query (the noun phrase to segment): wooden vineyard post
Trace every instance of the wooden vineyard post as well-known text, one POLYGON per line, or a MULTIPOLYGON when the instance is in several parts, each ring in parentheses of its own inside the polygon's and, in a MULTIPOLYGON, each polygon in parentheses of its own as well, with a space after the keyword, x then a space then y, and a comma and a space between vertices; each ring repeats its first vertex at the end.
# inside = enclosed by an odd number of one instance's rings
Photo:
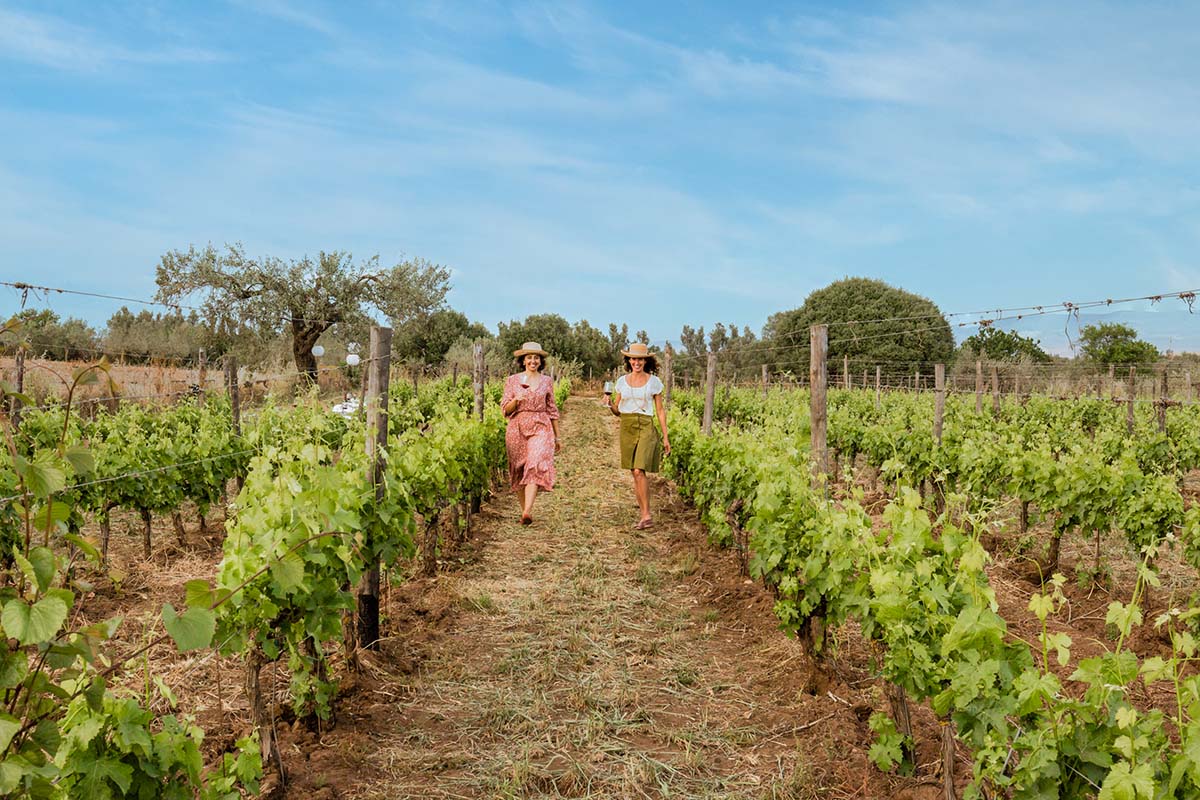
POLYGON ((1184 376, 1185 390, 1185 401, 1190 404, 1193 398, 1193 389, 1190 370, 1185 372, 1184 376))
POLYGON ((1127 433, 1130 437, 1133 435, 1135 424, 1135 412, 1134 407, 1135 397, 1135 383, 1136 367, 1131 366, 1130 368, 1127 391, 1127 433))
MULTIPOLYGON (((224 367, 226 388, 229 395, 231 408, 231 426, 235 436, 241 436, 240 417, 240 388, 238 378, 237 358, 231 354, 226 354, 224 367)), ((238 474, 235 479, 239 493, 244 485, 244 475, 238 474)))
POLYGON ((992 364, 991 371, 991 385, 993 400, 993 411, 997 416, 1000 412, 1001 406, 999 388, 998 367, 992 364))
POLYGON ((1157 419, 1159 432, 1166 432, 1166 413, 1169 400, 1168 369, 1162 366, 1159 396, 1157 407, 1157 419))
POLYGON ((674 383, 673 364, 673 349, 669 343, 664 347, 664 369, 665 373, 664 390, 664 402, 668 408, 671 403, 674 383))
POLYGON ((864 368, 863 374, 861 387, 866 390, 868 386, 868 370, 864 368))
POLYGON ((198 393, 202 398, 204 394, 207 371, 206 352, 204 348, 200 348, 198 352, 198 376, 197 381, 198 393))
POLYGON ((914 373, 913 383, 913 387, 914 393, 920 392, 920 379, 921 381, 920 367, 918 366, 914 373))
POLYGON ((811 421, 810 448, 813 461, 814 475, 818 481, 824 483, 828 476, 827 451, 827 363, 828 329, 826 325, 812 325, 810 329, 810 415, 811 421))
POLYGON ((473 372, 472 376, 474 395, 474 411, 478 420, 482 423, 484 416, 484 372, 483 343, 475 342, 473 346, 473 372))
POLYGON ((1108 374, 1108 378, 1112 400, 1117 400, 1117 385, 1115 379, 1115 365, 1110 364, 1108 374))
POLYGON ((881 406, 881 367, 877 364, 875 375, 875 405, 878 410, 881 406))
MULTIPOLYGON (((368 385, 365 447, 366 451, 368 476, 375 489, 376 502, 382 502, 384 494, 384 451, 387 445, 388 423, 388 399, 392 329, 384 327, 372 327, 370 334, 370 376, 368 385)), ((379 598, 380 572, 378 558, 372 555, 358 589, 356 631, 357 642, 363 648, 377 650, 380 636, 379 617, 379 598)), ((369 554, 375 551, 376 543, 368 540, 364 548, 369 554)))
POLYGON ((942 735, 941 748, 942 766, 943 800, 956 800, 956 794, 954 784, 954 769, 956 752, 954 726, 952 721, 948 716, 941 719, 941 727, 942 735))
MULTIPOLYGON (((24 393, 25 359, 25 347, 22 345, 17 347, 15 358, 16 377, 15 378, 15 390, 18 395, 24 393)), ((19 428, 22 406, 21 400, 16 397, 12 397, 9 411, 14 429, 19 428)))
POLYGON ((761 379, 763 398, 766 399, 768 394, 768 366, 764 363, 761 367, 761 379))
POLYGON ((935 402, 934 435, 936 442, 940 445, 942 440, 944 411, 945 407, 945 365, 940 363, 935 365, 935 402))
POLYGON ((232 427, 235 434, 240 435, 240 390, 238 382, 238 372, 236 356, 231 355, 225 355, 224 372, 225 382, 231 405, 232 427))
POLYGON ((976 362, 976 413, 981 415, 982 411, 983 377, 982 362, 978 360, 976 362))
MULTIPOLYGON (((482 342, 476 341, 473 345, 472 381, 474 397, 474 414, 480 423, 484 420, 484 359, 482 342)), ((471 494, 469 513, 467 517, 467 528, 470 529, 470 514, 476 514, 481 511, 482 499, 482 493, 476 492, 471 494)))
POLYGON ((717 359, 716 353, 710 351, 707 355, 707 362, 705 392, 705 402, 702 421, 702 434, 706 436, 710 435, 712 426, 713 410, 715 395, 715 383, 717 359))
POLYGON ((842 383, 844 389, 851 389, 851 380, 849 370, 849 360, 848 355, 843 357, 842 383))

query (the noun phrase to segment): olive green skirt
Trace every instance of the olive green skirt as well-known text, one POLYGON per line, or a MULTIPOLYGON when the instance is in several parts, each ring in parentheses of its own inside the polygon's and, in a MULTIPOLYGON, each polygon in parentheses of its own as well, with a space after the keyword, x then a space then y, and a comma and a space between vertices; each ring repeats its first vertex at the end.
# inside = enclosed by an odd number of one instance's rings
POLYGON ((621 468, 626 469, 639 469, 649 472, 659 472, 662 454, 661 436, 652 416, 642 414, 629 413, 621 415, 619 440, 621 453, 621 468))

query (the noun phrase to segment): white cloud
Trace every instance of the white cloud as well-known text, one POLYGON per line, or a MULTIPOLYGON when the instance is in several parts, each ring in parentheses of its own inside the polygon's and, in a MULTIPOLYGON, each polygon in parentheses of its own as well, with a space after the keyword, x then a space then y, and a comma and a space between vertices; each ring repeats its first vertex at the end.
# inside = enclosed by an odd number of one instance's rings
POLYGON ((104 41, 89 29, 50 17, 21 13, 0 8, 0 59, 16 60, 67 71, 93 72, 116 63, 151 64, 209 63, 227 60, 226 54, 204 48, 180 46, 159 47, 139 50, 104 41))

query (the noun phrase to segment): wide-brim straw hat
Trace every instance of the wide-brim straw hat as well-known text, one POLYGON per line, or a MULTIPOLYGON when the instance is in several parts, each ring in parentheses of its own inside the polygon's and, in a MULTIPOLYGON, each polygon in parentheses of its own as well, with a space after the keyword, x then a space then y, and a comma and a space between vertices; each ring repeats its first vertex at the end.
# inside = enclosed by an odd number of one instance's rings
POLYGON ((548 357, 549 353, 542 349, 539 343, 530 341, 525 343, 513 353, 514 357, 522 357, 531 354, 537 354, 543 357, 548 357))
POLYGON ((631 358, 640 358, 656 360, 656 354, 650 351, 646 344, 639 342, 634 342, 629 345, 627 350, 620 351, 623 356, 631 358))

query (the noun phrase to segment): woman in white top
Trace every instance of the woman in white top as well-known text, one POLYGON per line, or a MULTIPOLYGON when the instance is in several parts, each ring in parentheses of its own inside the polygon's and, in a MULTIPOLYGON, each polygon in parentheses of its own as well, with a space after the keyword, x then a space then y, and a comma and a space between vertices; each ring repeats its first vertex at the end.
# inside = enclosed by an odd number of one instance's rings
POLYGON ((649 502, 648 472, 657 472, 663 455, 669 454, 670 450, 662 393, 664 387, 662 381, 654 374, 657 370, 656 358, 643 343, 634 343, 622 352, 628 372, 617 380, 609 402, 611 410, 621 418, 620 432, 621 468, 631 469, 640 518, 634 529, 645 530, 652 526, 649 502), (659 424, 655 426, 655 416, 659 424))

